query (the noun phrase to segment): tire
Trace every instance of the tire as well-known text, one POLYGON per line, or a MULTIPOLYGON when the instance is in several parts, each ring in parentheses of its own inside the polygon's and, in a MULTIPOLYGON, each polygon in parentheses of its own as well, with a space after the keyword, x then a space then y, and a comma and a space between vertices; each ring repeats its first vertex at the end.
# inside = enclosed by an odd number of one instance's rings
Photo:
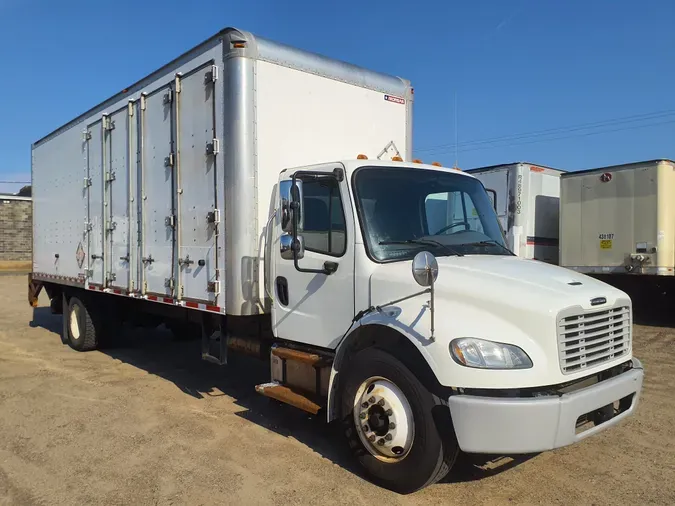
POLYGON ((448 407, 427 389, 408 368, 395 357, 380 349, 368 348, 358 353, 351 359, 340 388, 340 414, 345 436, 352 453, 367 475, 374 483, 400 493, 410 493, 441 480, 448 472, 456 460, 459 449, 455 438, 448 407), (368 444, 368 438, 374 438, 374 442, 368 444), (355 425, 358 419, 360 426, 355 425))
POLYGON ((78 351, 89 351, 97 349, 99 344, 99 333, 95 320, 96 315, 93 314, 91 304, 84 304, 82 300, 74 296, 68 301, 68 308, 64 318, 67 318, 65 329, 67 333, 67 341, 70 347, 78 351))

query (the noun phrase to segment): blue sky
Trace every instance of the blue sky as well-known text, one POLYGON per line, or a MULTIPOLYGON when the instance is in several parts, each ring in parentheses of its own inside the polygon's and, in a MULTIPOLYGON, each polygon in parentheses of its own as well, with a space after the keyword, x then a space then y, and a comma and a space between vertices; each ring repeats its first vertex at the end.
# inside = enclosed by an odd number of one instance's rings
MULTIPOLYGON (((3 120, 0 124, 0 180, 29 180, 31 143, 226 26, 234 26, 289 44, 411 80, 415 87, 414 142, 417 156, 427 161, 436 160, 452 165, 455 159, 454 99, 457 95, 458 166, 466 168, 523 160, 570 170, 655 158, 675 158, 675 38, 673 34, 674 0, 579 0, 446 1, 332 2, 311 1, 139 0, 98 1, 94 0, 0 0, 0 100, 3 120)), ((16 191, 20 185, 0 184, 0 191, 16 191)))

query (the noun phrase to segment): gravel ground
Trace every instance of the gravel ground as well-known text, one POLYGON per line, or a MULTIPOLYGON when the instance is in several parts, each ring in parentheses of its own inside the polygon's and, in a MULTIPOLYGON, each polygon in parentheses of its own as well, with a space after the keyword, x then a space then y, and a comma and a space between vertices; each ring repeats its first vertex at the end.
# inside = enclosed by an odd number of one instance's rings
POLYGON ((462 455, 454 478, 404 497, 376 487, 356 475, 332 428, 289 407, 256 395, 252 386, 269 379, 266 365, 243 359, 225 369, 200 361, 199 342, 174 342, 167 331, 130 331, 119 347, 103 352, 78 353, 61 344, 58 334, 62 317, 51 315, 47 306, 32 311, 26 303, 26 276, 0 276, 0 504, 190 504, 372 504, 373 500, 388 506, 400 504, 675 504, 675 330, 669 326, 635 326, 634 354, 644 362, 647 378, 637 415, 612 429, 572 447, 521 459, 497 458, 489 460, 462 455))

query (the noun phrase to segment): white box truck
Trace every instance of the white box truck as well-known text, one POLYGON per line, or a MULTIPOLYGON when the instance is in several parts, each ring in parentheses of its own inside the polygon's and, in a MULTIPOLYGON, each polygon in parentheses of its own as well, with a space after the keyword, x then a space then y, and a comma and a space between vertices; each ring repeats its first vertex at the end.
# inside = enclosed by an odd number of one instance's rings
POLYGON ((506 237, 508 247, 517 255, 523 258, 538 260, 558 265, 559 237, 559 212, 560 176, 564 171, 526 162, 515 163, 470 169, 466 171, 478 178, 484 185, 493 202, 506 237))
POLYGON ((618 290, 580 274, 513 256, 505 247, 497 218, 481 182, 461 171, 403 161, 411 156, 412 89, 408 82, 278 44, 228 28, 182 56, 33 144, 34 260, 28 287, 29 302, 35 307, 40 288, 46 289, 54 312, 63 314, 62 340, 78 351, 94 350, 116 336, 120 322, 148 325, 167 324, 179 334, 199 325, 204 359, 225 364, 231 350, 270 359, 270 381, 255 387, 260 393, 343 425, 346 441, 369 478, 399 492, 411 492, 442 478, 451 468, 459 450, 481 453, 531 453, 568 445, 617 423, 636 410, 644 371, 631 352, 631 300, 618 290))
POLYGON ((573 270, 599 277, 624 288, 649 304, 657 303, 661 295, 672 292, 675 273, 675 162, 665 159, 653 160, 598 168, 565 174, 561 180, 561 265, 573 270))

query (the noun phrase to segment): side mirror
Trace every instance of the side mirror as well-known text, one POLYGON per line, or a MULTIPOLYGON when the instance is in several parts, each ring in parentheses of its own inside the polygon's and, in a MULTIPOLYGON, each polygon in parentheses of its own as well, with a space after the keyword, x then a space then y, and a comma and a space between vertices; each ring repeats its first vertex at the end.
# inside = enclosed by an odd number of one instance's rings
POLYGON ((433 285, 438 276, 438 263, 434 255, 427 251, 422 251, 415 256, 412 263, 412 274, 414 279, 420 286, 429 287, 433 285))
POLYGON ((285 234, 280 237, 280 251, 282 259, 287 260, 302 259, 304 256, 304 245, 303 236, 298 236, 295 240, 291 234, 285 234))
POLYGON ((293 218, 297 217, 297 230, 302 230, 303 224, 302 201, 303 203, 302 180, 296 180, 294 187, 291 180, 280 181, 279 187, 280 199, 281 225, 282 229, 286 234, 292 234, 293 230, 293 218))

